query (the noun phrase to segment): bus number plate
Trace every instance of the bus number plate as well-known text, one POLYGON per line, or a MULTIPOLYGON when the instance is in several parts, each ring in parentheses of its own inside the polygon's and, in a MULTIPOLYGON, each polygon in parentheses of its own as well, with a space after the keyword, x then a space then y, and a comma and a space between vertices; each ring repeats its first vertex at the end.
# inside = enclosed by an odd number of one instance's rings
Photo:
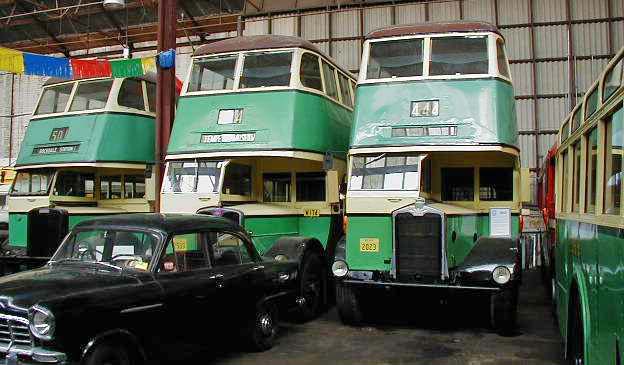
POLYGON ((307 217, 319 217, 320 215, 320 210, 318 209, 308 209, 304 210, 304 216, 307 217))
POLYGON ((363 252, 379 252, 379 246, 380 246, 378 238, 361 238, 360 241, 360 251, 363 252))

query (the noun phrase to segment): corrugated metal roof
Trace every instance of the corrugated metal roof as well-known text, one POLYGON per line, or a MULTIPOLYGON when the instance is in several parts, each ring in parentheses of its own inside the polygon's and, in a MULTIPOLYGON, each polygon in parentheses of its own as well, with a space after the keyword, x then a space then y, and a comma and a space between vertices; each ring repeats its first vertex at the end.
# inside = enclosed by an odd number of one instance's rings
POLYGON ((530 28, 512 28, 510 29, 502 29, 501 31, 506 41, 506 47, 507 55, 510 60, 524 60, 529 59, 531 55, 530 50, 531 45, 530 40, 530 28))
POLYGON ((574 46, 574 51, 577 56, 604 55, 609 53, 608 36, 608 23, 589 23, 585 24, 575 24, 572 26, 574 46))
POLYGON ((515 94, 518 96, 532 95, 532 80, 533 82, 531 63, 522 63, 520 64, 512 64, 510 65, 514 87, 515 94))
POLYGON ((305 39, 309 40, 322 39, 328 39, 329 37, 328 21, 330 14, 313 14, 309 15, 301 15, 301 36, 305 39))
POLYGON ((535 22, 548 22, 561 21, 566 19, 566 14, 565 10, 566 4, 565 0, 533 0, 533 14, 535 22))
POLYGON ((553 26, 541 26, 535 28, 535 58, 557 58, 566 56, 568 52, 568 33, 565 25, 557 25, 553 26))
POLYGON ((608 13, 607 8, 608 0, 570 0, 571 12, 572 20, 593 19, 602 18, 606 18, 608 13))
POLYGON ((566 98, 549 98, 547 99, 538 99, 538 114, 539 128, 542 130, 554 130, 558 129, 561 123, 567 114, 567 107, 566 109, 567 102, 566 98))
POLYGON ((460 6, 459 2, 455 1, 451 1, 447 2, 431 3, 429 7, 429 17, 431 21, 451 21, 460 19, 460 6))
POLYGON ((518 130, 521 131, 529 131, 534 129, 534 101, 531 99, 520 99, 516 101, 516 107, 518 130))
POLYGON ((378 29, 392 25, 391 21, 392 13, 390 7, 379 7, 377 8, 370 8, 364 9, 363 13, 364 29, 364 33, 366 34, 374 30, 378 29))
POLYGON ((519 135, 519 145, 521 153, 521 167, 536 168, 535 159, 535 135, 519 135))
POLYGON ((495 23, 495 9, 493 0, 466 0, 462 2, 463 6, 463 15, 464 19, 469 20, 475 20, 484 21, 492 23, 495 23))
POLYGON ((500 25, 517 24, 524 24, 529 23, 529 0, 498 0, 498 7, 499 23, 500 25))
POLYGON ((425 13, 425 4, 410 4, 408 5, 401 5, 397 6, 396 17, 396 24, 412 24, 424 22, 426 18, 425 13))
POLYGON ((567 62, 561 61, 555 62, 542 62, 537 64, 537 94, 562 94, 568 92, 568 75, 567 62))

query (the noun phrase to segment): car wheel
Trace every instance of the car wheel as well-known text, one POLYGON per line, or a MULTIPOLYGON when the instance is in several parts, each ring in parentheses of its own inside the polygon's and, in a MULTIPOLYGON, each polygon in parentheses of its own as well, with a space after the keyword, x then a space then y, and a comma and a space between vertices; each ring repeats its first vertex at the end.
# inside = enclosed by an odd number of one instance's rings
POLYGON ((96 346, 87 356, 84 362, 85 365, 135 365, 129 352, 124 346, 112 343, 103 343, 96 346))
POLYGON ((339 282, 336 286, 336 303, 339 316, 343 324, 354 326, 358 326, 361 324, 363 316, 358 297, 354 289, 339 282))
POLYGON ((299 319, 302 321, 308 321, 318 316, 322 309, 325 297, 326 279, 326 273, 323 262, 318 254, 314 253, 310 253, 305 255, 300 274, 300 290, 299 319))
POLYGON ((518 288, 512 288, 510 289, 505 289, 498 293, 491 296, 490 301, 490 318, 493 329, 501 335, 512 335, 516 329, 517 313, 517 308, 518 288))
POLYGON ((252 351, 265 351, 273 347, 278 328, 278 321, 277 308, 272 303, 265 303, 258 306, 254 318, 249 324, 247 331, 247 335, 249 342, 252 351))
POLYGON ((570 309, 568 325, 567 354, 567 363, 571 365, 585 365, 584 357, 585 359, 584 348, 584 333, 583 322, 579 299, 577 295, 572 297, 570 309))

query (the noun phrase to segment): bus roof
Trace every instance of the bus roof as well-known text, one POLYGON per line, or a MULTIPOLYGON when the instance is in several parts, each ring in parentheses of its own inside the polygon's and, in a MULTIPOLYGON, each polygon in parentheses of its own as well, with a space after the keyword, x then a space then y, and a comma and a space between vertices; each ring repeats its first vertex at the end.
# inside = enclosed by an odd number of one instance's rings
MULTIPOLYGON (((78 78, 76 79, 66 79, 51 77, 45 81, 44 86, 48 86, 50 85, 68 82, 83 81, 93 79, 102 79, 107 77, 78 78)), ((132 78, 144 80, 149 82, 156 83, 156 72, 150 72, 141 76, 131 77, 132 78)), ((113 77, 108 77, 111 78, 113 77)))
POLYGON ((454 21, 450 22, 434 22, 405 25, 400 25, 387 27, 375 30, 370 32, 366 35, 366 39, 374 39, 399 36, 447 33, 491 32, 500 34, 499 30, 495 25, 486 22, 470 21, 454 21))
POLYGON ((231 52, 280 48, 304 48, 319 53, 323 53, 315 45, 308 41, 298 37, 278 35, 259 35, 255 36, 243 36, 231 38, 207 44, 200 47, 195 51, 194 56, 231 52))

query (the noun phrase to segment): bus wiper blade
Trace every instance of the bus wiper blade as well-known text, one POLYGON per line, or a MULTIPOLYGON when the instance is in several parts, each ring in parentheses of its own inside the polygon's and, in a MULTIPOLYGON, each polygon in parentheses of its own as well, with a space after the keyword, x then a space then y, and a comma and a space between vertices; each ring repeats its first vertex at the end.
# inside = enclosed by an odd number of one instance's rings
POLYGON ((370 161, 365 163, 364 166, 365 167, 366 167, 371 164, 375 162, 380 160, 386 156, 386 153, 382 153, 382 154, 370 161))

